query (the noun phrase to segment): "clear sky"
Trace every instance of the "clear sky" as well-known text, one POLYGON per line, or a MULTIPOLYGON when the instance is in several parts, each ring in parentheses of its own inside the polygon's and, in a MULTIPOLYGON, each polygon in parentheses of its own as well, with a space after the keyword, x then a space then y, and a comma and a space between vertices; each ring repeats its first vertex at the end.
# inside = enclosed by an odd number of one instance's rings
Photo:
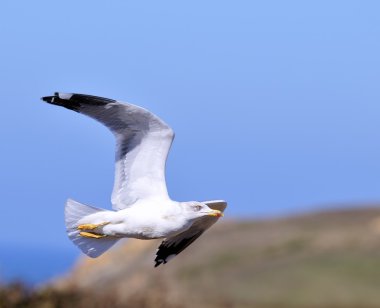
POLYGON ((67 239, 63 221, 63 205, 68 196, 94 206, 109 208, 113 181, 114 142, 111 134, 98 123, 74 112, 43 103, 39 98, 57 91, 85 93, 128 101, 151 110, 173 127, 177 134, 167 164, 167 182, 172 199, 188 200, 226 199, 229 203, 226 217, 258 217, 287 214, 350 204, 374 203, 380 200, 380 26, 379 1, 73 1, 5 1, 0 2, 0 83, 1 189, 0 276, 19 276, 35 281, 64 271, 80 253, 67 239))

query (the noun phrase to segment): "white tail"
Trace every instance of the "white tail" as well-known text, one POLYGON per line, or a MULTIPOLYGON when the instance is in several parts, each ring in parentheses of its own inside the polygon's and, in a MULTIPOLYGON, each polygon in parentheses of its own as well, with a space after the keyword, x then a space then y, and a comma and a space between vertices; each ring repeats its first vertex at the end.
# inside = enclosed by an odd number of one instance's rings
POLYGON ((78 222, 87 216, 98 212, 105 211, 105 210, 100 209, 86 205, 80 203, 69 198, 66 203, 65 210, 65 220, 66 228, 68 236, 73 243, 81 249, 81 251, 90 257, 95 258, 102 254, 116 243, 119 239, 111 238, 101 238, 97 239, 82 237, 84 236, 79 235, 78 222))

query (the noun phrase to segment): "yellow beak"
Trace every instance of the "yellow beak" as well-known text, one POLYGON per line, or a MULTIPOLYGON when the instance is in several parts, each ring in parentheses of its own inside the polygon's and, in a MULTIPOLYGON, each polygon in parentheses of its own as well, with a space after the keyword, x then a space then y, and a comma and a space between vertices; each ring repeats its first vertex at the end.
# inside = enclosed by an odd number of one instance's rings
POLYGON ((212 212, 208 213, 208 216, 219 217, 220 217, 224 216, 222 212, 218 210, 213 210, 212 212))

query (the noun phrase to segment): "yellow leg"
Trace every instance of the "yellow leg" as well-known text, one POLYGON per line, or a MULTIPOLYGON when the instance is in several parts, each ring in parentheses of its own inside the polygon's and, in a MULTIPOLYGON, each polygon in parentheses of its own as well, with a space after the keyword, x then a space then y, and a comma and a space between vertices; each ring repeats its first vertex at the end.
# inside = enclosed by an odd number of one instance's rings
POLYGON ((79 234, 84 237, 90 238, 94 238, 97 239, 106 237, 108 235, 98 234, 87 232, 80 232, 79 234))
POLYGON ((93 230, 99 227, 109 224, 111 222, 102 222, 104 223, 96 224, 83 224, 78 226, 77 229, 80 230, 93 230))

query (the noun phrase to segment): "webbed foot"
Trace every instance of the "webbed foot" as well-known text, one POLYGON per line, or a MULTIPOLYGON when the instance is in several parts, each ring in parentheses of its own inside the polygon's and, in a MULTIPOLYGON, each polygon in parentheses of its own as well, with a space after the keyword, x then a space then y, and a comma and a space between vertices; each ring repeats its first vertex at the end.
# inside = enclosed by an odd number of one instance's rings
POLYGON ((110 223, 111 222, 102 222, 104 223, 96 224, 83 224, 78 226, 77 229, 80 230, 93 230, 99 227, 105 226, 106 225, 110 223))
POLYGON ((80 232, 79 234, 84 237, 90 238, 94 238, 97 239, 106 237, 107 235, 102 234, 98 234, 89 232, 80 232))

